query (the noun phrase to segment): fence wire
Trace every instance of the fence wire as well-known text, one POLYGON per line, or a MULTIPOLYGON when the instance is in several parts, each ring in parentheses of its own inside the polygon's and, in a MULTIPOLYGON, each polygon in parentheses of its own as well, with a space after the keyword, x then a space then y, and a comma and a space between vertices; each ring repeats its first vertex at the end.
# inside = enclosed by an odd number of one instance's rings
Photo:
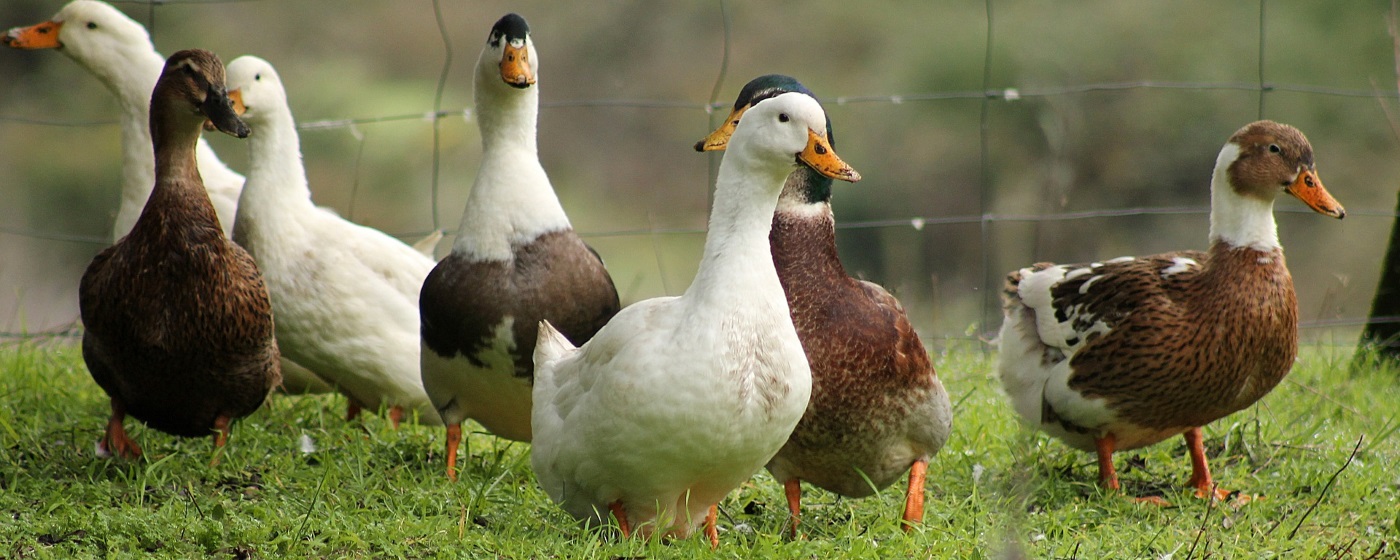
MULTIPOLYGON (((1323 97, 1373 99, 1378 102, 1400 99, 1400 91, 1333 87, 1268 81, 1266 74, 1267 33, 1266 0, 1258 0, 1257 80, 1253 82, 1132 80, 1048 86, 994 87, 993 70, 996 23, 995 0, 985 0, 985 35, 980 90, 921 91, 908 93, 828 97, 822 100, 825 105, 897 105, 962 100, 980 100, 978 135, 980 177, 978 214, 928 215, 837 222, 840 230, 862 230, 962 225, 979 225, 984 286, 990 286, 1000 271, 993 270, 990 248, 993 224, 1002 223, 1040 223, 1149 216, 1208 215, 1208 206, 1147 206, 1029 214, 991 212, 988 197, 993 189, 990 132, 995 103, 1099 93, 1119 93, 1146 90, 1175 90, 1257 92, 1259 118, 1264 118, 1267 98, 1277 91, 1323 97)), ((442 108, 443 100, 455 52, 439 0, 431 0, 435 22, 444 53, 430 111, 299 121, 296 128, 307 133, 348 130, 359 138, 358 127, 419 120, 432 126, 432 229, 455 233, 442 225, 438 206, 441 150, 440 123, 450 119, 471 119, 472 107, 442 108)), ((541 109, 618 108, 637 110, 690 110, 707 116, 711 125, 728 110, 729 103, 723 100, 733 37, 733 17, 727 0, 715 0, 723 26, 723 48, 715 81, 707 102, 616 98, 551 100, 540 103, 541 109)), ((100 247, 110 243, 105 237, 0 225, 0 236, 14 236, 43 242, 80 244, 100 247)), ((164 6, 257 3, 269 0, 108 0, 111 4, 145 6, 145 25, 153 39, 161 29, 157 15, 164 6)), ((62 128, 96 128, 117 126, 117 119, 76 120, 0 114, 0 124, 62 128)), ((578 232, 584 238, 631 237, 704 234, 704 228, 649 227, 578 232)), ((1370 323, 1400 323, 1400 316, 1381 317, 1341 317, 1304 321, 1300 327, 1306 330, 1329 330, 1360 327, 1370 323)), ((42 332, 0 332, 0 340, 41 337, 64 338, 77 336, 77 317, 67 324, 42 332)), ((1400 212, 1387 208, 1348 209, 1348 216, 1388 220, 1400 219, 1400 212)), ((992 290, 983 290, 981 310, 983 326, 998 324, 992 290)), ((927 340, 986 342, 990 333, 963 335, 942 333, 927 340)), ((389 232, 397 237, 410 240, 430 231, 389 232)), ((1278 213, 1311 213, 1302 208, 1277 208, 1278 213)), ((715 165, 710 165, 710 183, 714 180, 715 165)), ((1317 342, 1321 345, 1349 346, 1345 344, 1317 342)))

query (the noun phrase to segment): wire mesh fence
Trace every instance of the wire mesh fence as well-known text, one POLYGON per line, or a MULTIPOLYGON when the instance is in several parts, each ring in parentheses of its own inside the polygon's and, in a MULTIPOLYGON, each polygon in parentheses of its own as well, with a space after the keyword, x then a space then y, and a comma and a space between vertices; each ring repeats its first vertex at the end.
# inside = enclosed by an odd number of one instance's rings
MULTIPOLYGON (((470 97, 472 67, 491 21, 510 10, 529 18, 541 60, 540 154, 576 227, 607 261, 626 302, 680 291, 697 264, 717 157, 688 150, 724 115, 738 88, 752 76, 776 71, 797 76, 824 99, 842 153, 868 180, 835 193, 839 245, 850 272, 894 289, 931 345, 988 340, 1000 323, 996 294, 1004 272, 1041 260, 1074 262, 1205 246, 1208 178, 1216 151, 1232 131, 1258 117, 1290 122, 1310 134, 1325 182, 1348 208, 1348 220, 1336 225, 1282 199, 1276 212, 1302 302, 1307 337, 1316 343, 1350 345, 1365 320, 1400 175, 1387 108, 1397 97, 1387 2, 1362 2, 1340 7, 1269 3, 1091 3, 1070 8, 988 0, 896 7, 820 1, 796 14, 783 8, 719 1, 688 6, 564 5, 547 2, 271 2, 264 0, 160 0, 113 2, 148 29, 161 53, 198 45, 230 58, 255 53, 279 66, 299 123, 308 173, 316 202, 406 239, 455 225, 479 157, 470 97), (1322 41, 1294 41, 1303 31, 1322 41)), ((2 52, 0 70, 13 78, 0 85, 0 165, 6 202, 0 217, 0 332, 67 332, 76 317, 76 280, 90 256, 107 243, 120 163, 118 111, 99 84, 58 53, 2 52)), ((0 8, 0 26, 35 24, 61 7, 55 2, 18 1, 0 8)), ((230 139, 209 139, 234 169, 246 169, 245 147, 230 139)))

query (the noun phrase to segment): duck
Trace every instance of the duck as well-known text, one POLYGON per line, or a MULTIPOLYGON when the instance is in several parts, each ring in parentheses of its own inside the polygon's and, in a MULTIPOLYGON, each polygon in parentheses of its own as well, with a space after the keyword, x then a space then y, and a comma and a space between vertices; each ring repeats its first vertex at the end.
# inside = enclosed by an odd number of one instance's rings
MULTIPOLYGON (((831 199, 832 179, 804 165, 790 173, 779 196, 769 235, 772 259, 811 370, 812 394, 805 413, 784 445, 765 467, 784 488, 790 514, 790 537, 799 536, 801 481, 849 498, 865 497, 885 488, 908 471, 908 480, 902 527, 908 530, 923 519, 924 482, 930 458, 946 444, 953 423, 950 400, 918 335, 899 301, 880 285, 850 277, 838 257, 831 199)), ((696 144, 696 151, 723 150, 743 114, 763 99, 790 92, 816 97, 805 86, 790 76, 771 74, 752 79, 741 90, 728 117, 716 131, 696 144)), ((829 121, 826 132, 835 144, 829 121)))
POLYGON ((349 417, 354 419, 361 407, 384 409, 395 427, 407 417, 429 425, 438 423, 438 416, 421 384, 418 365, 418 289, 436 262, 409 245, 378 230, 351 222, 314 205, 307 182, 296 126, 280 76, 269 62, 255 56, 241 56, 228 64, 228 93, 250 129, 248 176, 238 206, 234 237, 261 266, 278 320, 276 336, 282 350, 295 362, 309 367, 350 397, 349 417))
POLYGON ((233 421, 253 413, 280 382, 280 369, 270 297, 253 257, 224 235, 196 165, 195 145, 206 121, 218 130, 240 138, 248 137, 248 127, 238 119, 226 94, 224 65, 213 52, 195 49, 179 51, 169 58, 154 88, 150 108, 155 176, 151 197, 129 234, 95 256, 81 277, 78 304, 83 322, 82 356, 94 380, 110 397, 111 415, 97 453, 136 459, 143 451, 123 428, 127 413, 157 430, 183 437, 215 436, 216 449, 225 446, 233 421))
POLYGON ((687 537, 702 522, 712 548, 718 546, 717 503, 760 469, 779 451, 806 410, 812 387, 807 357, 797 334, 768 245, 769 230, 783 184, 796 165, 806 165, 833 179, 855 182, 861 177, 830 148, 823 107, 807 94, 783 93, 753 105, 731 135, 717 175, 714 202, 702 257, 694 280, 682 295, 649 299, 626 306, 586 344, 576 348, 547 321, 542 322, 534 356, 535 372, 531 465, 540 484, 553 501, 585 525, 601 524, 611 514, 623 535, 687 537))
MULTIPOLYGON (((1111 454, 1148 446, 1182 434, 1193 467, 1188 484, 1199 498, 1224 499, 1231 494, 1213 480, 1203 447, 1202 426, 1252 405, 1270 392, 1290 371, 1298 350, 1298 308, 1293 284, 1278 237, 1272 208, 1280 192, 1290 194, 1321 215, 1342 219, 1346 211, 1325 188, 1317 172, 1313 148, 1301 131, 1285 124, 1264 120, 1245 125, 1230 136, 1218 155, 1210 182, 1211 207, 1208 251, 1190 250, 1080 264, 1039 263, 1009 273, 1005 280, 998 371, 1004 391, 1022 422, 1075 448, 1096 453, 1101 487, 1115 491, 1121 488, 1111 454)), ((1160 496, 1139 500, 1166 504, 1160 496)))
MULTIPOLYGON (((115 97, 122 113, 120 120, 123 153, 121 203, 113 227, 112 240, 120 239, 131 230, 142 211, 155 181, 148 114, 152 91, 167 61, 157 52, 145 28, 109 4, 96 0, 74 0, 63 7, 48 21, 29 26, 10 29, 0 40, 9 47, 21 49, 54 49, 72 59, 96 77, 115 97)), ((196 153, 199 170, 225 235, 231 238, 236 206, 244 180, 243 176, 227 167, 202 138, 197 142, 196 153)))
MULTIPOLYGON (((0 39, 8 47, 20 49, 54 49, 72 59, 99 79, 115 97, 121 110, 122 166, 121 202, 113 224, 111 241, 119 240, 131 230, 151 193, 155 172, 148 121, 149 104, 153 88, 165 64, 165 58, 156 51, 145 28, 111 5, 97 0, 73 0, 48 21, 29 26, 10 29, 0 39)), ((196 158, 201 176, 225 235, 231 239, 237 204, 245 177, 226 166, 204 139, 200 137, 196 146, 196 158)), ((294 394, 330 392, 332 388, 314 373, 296 364, 284 361, 282 390, 294 394)))
POLYGON ((446 429, 447 477, 457 479, 456 462, 462 423, 471 418, 497 437, 526 442, 531 440, 533 357, 539 321, 547 319, 577 345, 588 341, 621 307, 616 288, 600 257, 575 232, 538 157, 536 138, 539 96, 538 58, 526 19, 513 13, 501 17, 492 27, 475 69, 474 98, 482 142, 482 158, 451 252, 426 276, 419 298, 422 382, 446 429))

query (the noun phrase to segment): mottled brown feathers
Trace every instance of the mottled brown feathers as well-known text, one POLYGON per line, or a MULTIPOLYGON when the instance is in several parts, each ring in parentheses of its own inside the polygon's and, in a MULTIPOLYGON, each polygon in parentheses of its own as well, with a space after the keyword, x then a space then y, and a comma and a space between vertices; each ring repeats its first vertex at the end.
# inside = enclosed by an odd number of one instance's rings
POLYGON ((487 364, 478 354, 492 348, 496 328, 509 316, 512 320, 512 333, 515 343, 512 354, 517 376, 533 379, 533 355, 539 320, 546 319, 575 344, 580 345, 592 337, 621 308, 616 290, 600 259, 571 229, 547 233, 516 249, 514 261, 476 261, 454 252, 440 262, 426 279, 420 297, 421 336, 428 350, 444 357, 463 356, 480 368, 487 364))
MULTIPOLYGON (((1255 403, 1272 389, 1289 371, 1297 350, 1297 302, 1281 250, 1264 252, 1249 248, 1232 248, 1218 241, 1208 253, 1188 251, 1106 262, 1099 265, 1067 265, 1066 279, 1054 285, 1051 292, 1057 321, 1069 321, 1077 332, 1090 332, 1101 321, 1107 332, 1087 335, 1071 359, 1070 388, 1089 398, 1103 397, 1120 419, 1147 428, 1166 430, 1203 425, 1255 403), (1184 266, 1182 259, 1190 259, 1200 266, 1184 266), (1089 269, 1089 273, 1075 274, 1074 270, 1089 269)), ((1072 431, 1079 431, 1049 410, 1044 421, 1057 421, 1072 431)), ((1007 282, 1014 288, 1019 273, 1012 273, 1007 282)))
POLYGON ((880 286, 848 277, 836 254, 833 223, 829 213, 821 217, 780 213, 775 214, 770 239, 776 269, 785 291, 795 327, 811 366, 813 385, 809 407, 786 444, 769 467, 780 477, 791 475, 828 490, 855 497, 864 496, 893 482, 916 458, 936 452, 946 437, 950 418, 929 410, 930 403, 946 397, 924 348, 898 301, 880 286), (888 461, 905 444, 915 449, 906 460, 888 461))
MULTIPOLYGON (((131 233, 95 257, 81 279, 79 298, 84 326, 83 355, 95 380, 125 411, 159 430, 182 436, 210 435, 217 417, 238 418, 253 412, 281 379, 269 297, 255 263, 244 250, 224 237, 193 160, 202 119, 197 112, 206 99, 195 94, 208 90, 182 70, 180 76, 163 75, 152 97, 152 135, 158 145, 155 189, 131 233), (196 115, 192 118, 161 118, 182 113, 196 115)), ((222 64, 206 51, 183 51, 172 56, 166 74, 182 60, 199 61, 200 79, 216 81, 222 91, 222 64)))

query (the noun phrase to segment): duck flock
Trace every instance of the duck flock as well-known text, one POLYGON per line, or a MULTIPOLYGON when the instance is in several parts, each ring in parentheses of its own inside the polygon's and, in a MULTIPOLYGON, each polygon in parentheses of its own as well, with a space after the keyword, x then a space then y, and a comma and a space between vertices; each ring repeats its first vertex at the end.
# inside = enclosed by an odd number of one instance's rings
MULTIPOLYGON (((3 42, 20 49, 56 48, 92 72, 117 96, 123 109, 123 186, 111 247, 96 255, 81 279, 82 354, 94 380, 110 396, 111 414, 97 454, 136 459, 143 451, 122 427, 127 414, 169 434, 227 441, 231 422, 256 412, 271 391, 338 391, 348 397, 350 419, 365 407, 400 421, 446 426, 446 475, 455 480, 462 423, 473 419, 498 437, 532 443, 531 464, 540 485, 560 507, 585 524, 615 524, 623 535, 684 537, 699 527, 716 546, 716 503, 764 467, 783 485, 797 536, 802 481, 847 497, 869 496, 908 475, 904 527, 921 522, 927 461, 946 443, 953 425, 949 398, 901 304, 881 286, 849 277, 837 256, 831 198, 833 184, 861 179, 834 151, 831 124, 814 94, 790 76, 762 75, 743 87, 722 126, 694 146, 700 151, 723 150, 703 255, 696 277, 683 294, 622 305, 602 259, 576 235, 537 155, 538 57, 525 19, 509 13, 491 27, 474 73, 474 100, 484 153, 450 253, 434 260, 437 235, 412 246, 314 205, 306 182, 297 133, 281 78, 268 61, 245 55, 224 65, 214 53, 195 49, 160 57, 143 27, 102 1, 75 0, 49 21, 8 31, 3 42), (199 136, 206 129, 248 139, 247 176, 228 170, 199 136)), ((1213 481, 1202 447, 1201 427, 1262 399, 1288 372, 1297 353, 1298 305, 1271 214, 1275 198, 1286 192, 1324 216, 1345 217, 1317 175, 1312 149, 1300 130, 1259 120, 1229 135, 1212 174, 1209 249, 1066 265, 1036 263, 1006 276, 998 369, 1009 402, 1025 424, 1097 456, 1102 487, 1118 489, 1112 454, 1183 435, 1193 466, 1188 484, 1198 497, 1220 499, 1230 494, 1213 481)))

